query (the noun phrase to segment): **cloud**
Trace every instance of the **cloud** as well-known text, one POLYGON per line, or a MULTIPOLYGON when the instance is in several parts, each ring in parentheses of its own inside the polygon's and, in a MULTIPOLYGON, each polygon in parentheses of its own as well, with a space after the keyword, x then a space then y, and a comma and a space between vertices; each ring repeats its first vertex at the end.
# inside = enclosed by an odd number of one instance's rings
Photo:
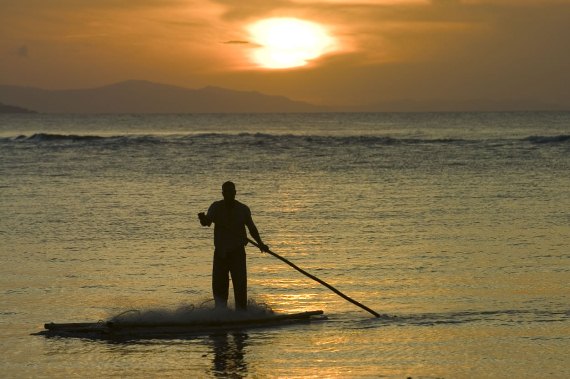
POLYGON ((17 55, 22 58, 28 58, 29 50, 27 46, 25 45, 21 45, 23 46, 18 47, 17 51, 17 55))
MULTIPOLYGON (((292 0, 291 3, 302 4, 308 4, 313 5, 320 4, 353 5, 390 5, 413 4, 428 4, 431 0, 352 0, 354 1, 346 0, 292 0)), ((456 1, 454 0, 441 0, 444 1, 456 1)))
POLYGON ((192 4, 196 6, 200 5, 200 2, 195 0, 140 0, 129 2, 122 0, 99 0, 95 1, 91 0, 51 0, 47 2, 44 0, 2 0, 2 7, 7 10, 12 11, 16 9, 26 9, 30 11, 37 9, 47 8, 58 11, 81 10, 122 9, 161 8, 168 6, 187 5, 192 4))
MULTIPOLYGON (((466 4, 482 4, 498 6, 505 6, 503 5, 518 7, 524 7, 530 5, 540 5, 542 6, 547 5, 566 4, 570 4, 570 0, 456 0, 466 4)), ((444 0, 438 0, 441 1, 446 1, 444 0)), ((435 0, 433 1, 439 1, 435 0)))

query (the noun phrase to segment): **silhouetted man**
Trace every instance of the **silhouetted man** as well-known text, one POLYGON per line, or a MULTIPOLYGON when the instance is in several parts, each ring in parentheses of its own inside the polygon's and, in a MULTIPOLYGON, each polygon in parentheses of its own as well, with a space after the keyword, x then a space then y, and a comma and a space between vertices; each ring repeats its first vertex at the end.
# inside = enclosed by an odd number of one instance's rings
POLYGON ((213 202, 206 215, 202 212, 198 214, 201 225, 209 226, 214 222, 214 242, 215 248, 213 264, 212 285, 216 308, 227 308, 229 285, 229 273, 233 283, 236 310, 247 310, 247 279, 245 246, 247 242, 246 225, 250 234, 260 246, 261 251, 268 251, 268 247, 262 242, 257 229, 253 221, 249 207, 235 199, 236 191, 234 183, 229 181, 222 185, 223 200, 213 202))

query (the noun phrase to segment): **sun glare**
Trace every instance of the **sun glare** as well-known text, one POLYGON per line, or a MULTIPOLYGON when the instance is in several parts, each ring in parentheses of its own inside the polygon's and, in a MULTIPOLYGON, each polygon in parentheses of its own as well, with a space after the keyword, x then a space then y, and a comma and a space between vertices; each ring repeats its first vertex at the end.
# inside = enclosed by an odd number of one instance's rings
POLYGON ((261 67, 273 69, 280 69, 298 67, 306 65, 312 60, 332 50, 334 46, 334 40, 323 27, 315 23, 294 18, 273 18, 261 20, 248 27, 252 42, 258 46, 252 53, 252 60, 261 67))

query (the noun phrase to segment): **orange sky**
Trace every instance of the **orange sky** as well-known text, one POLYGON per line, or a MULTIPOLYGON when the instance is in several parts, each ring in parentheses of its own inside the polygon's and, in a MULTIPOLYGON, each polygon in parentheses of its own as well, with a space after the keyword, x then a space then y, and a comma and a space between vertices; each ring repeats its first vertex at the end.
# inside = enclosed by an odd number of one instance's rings
POLYGON ((212 85, 241 90, 254 90, 322 104, 367 104, 406 100, 421 102, 504 101, 519 100, 539 104, 557 104, 570 110, 570 0, 238 0, 197 1, 193 0, 0 0, 0 84, 15 84, 57 89, 99 86, 129 79, 141 79, 193 88, 212 85), (249 57, 255 46, 247 30, 248 24, 268 17, 295 17, 321 24, 337 41, 336 49, 314 60, 308 66, 292 69, 266 69, 254 64, 249 57))

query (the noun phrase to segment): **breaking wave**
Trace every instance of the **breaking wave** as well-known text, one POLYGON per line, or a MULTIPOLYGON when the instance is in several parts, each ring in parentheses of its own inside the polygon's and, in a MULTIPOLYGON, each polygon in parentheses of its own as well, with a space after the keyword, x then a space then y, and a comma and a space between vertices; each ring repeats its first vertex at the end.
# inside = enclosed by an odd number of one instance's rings
POLYGON ((62 141, 70 141, 74 142, 83 141, 89 141, 102 140, 106 137, 87 135, 64 135, 44 133, 37 133, 30 136, 21 135, 16 138, 16 140, 23 140, 37 142, 62 141))
POLYGON ((63 134, 37 133, 29 136, 23 135, 19 136, 12 140, 19 141, 23 141, 40 143, 47 142, 72 142, 76 143, 85 142, 101 142, 110 141, 155 142, 160 142, 160 139, 153 136, 109 136, 87 135, 63 134))
POLYGON ((560 143, 569 142, 570 140, 570 135, 558 135, 556 136, 531 136, 525 139, 525 141, 526 141, 537 144, 545 144, 560 143))
POLYGON ((125 135, 109 136, 39 133, 28 135, 21 135, 14 138, 0 138, 0 142, 4 143, 23 142, 39 144, 48 144, 52 143, 59 144, 123 144, 127 145, 146 144, 162 144, 223 143, 240 143, 258 145, 270 145, 274 144, 282 146, 303 144, 333 146, 366 145, 364 146, 420 145, 424 144, 453 145, 491 144, 521 142, 544 145, 551 144, 561 144, 570 142, 570 135, 542 136, 530 136, 522 139, 480 140, 453 138, 399 138, 387 136, 372 136, 368 135, 356 136, 305 135, 287 134, 247 133, 232 134, 222 133, 208 133, 185 135, 125 135))

